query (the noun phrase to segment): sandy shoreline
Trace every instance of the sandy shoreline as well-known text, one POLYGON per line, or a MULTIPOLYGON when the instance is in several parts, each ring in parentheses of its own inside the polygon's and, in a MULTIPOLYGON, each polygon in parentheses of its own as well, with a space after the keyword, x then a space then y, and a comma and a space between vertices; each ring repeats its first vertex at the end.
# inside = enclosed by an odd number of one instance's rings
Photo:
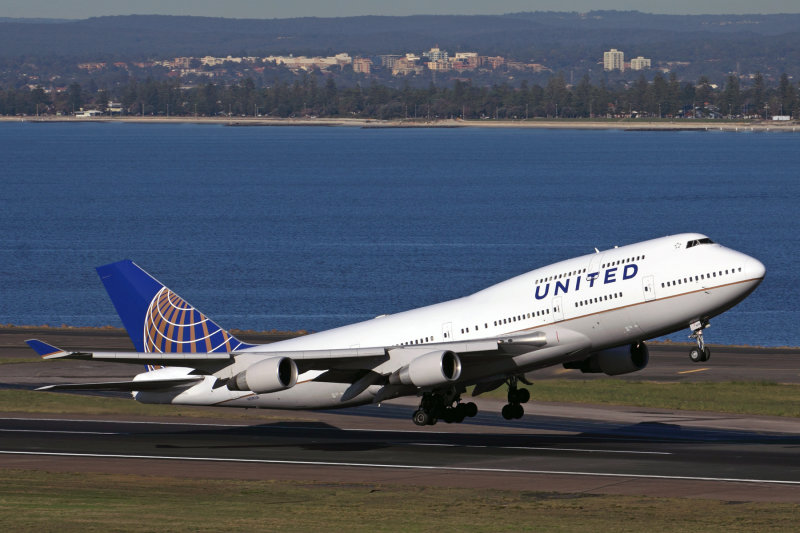
POLYGON ((800 121, 777 122, 767 121, 728 121, 620 119, 541 119, 519 120, 471 120, 449 119, 429 121, 419 120, 391 120, 332 118, 285 118, 259 117, 159 117, 135 116, 90 118, 25 116, 27 117, 0 117, 0 122, 65 123, 95 123, 208 124, 232 126, 293 126, 387 128, 459 128, 464 127, 538 129, 578 129, 601 130, 607 129, 637 131, 678 131, 682 130, 703 131, 771 131, 800 132, 800 121))

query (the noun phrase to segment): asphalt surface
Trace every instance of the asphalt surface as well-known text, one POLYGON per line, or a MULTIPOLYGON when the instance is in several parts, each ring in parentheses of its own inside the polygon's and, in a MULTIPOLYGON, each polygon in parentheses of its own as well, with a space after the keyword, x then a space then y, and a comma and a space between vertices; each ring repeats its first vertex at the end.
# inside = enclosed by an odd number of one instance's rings
MULTIPOLYGON (((231 422, 223 408, 214 419, 188 421, 175 418, 115 420, 111 417, 40 416, 0 413, 0 467, 76 471, 121 472, 206 478, 281 479, 378 484, 393 483, 433 486, 492 487, 497 489, 692 497, 740 501, 800 501, 800 420, 633 408, 529 403, 523 420, 505 421, 498 415, 502 402, 478 399, 480 414, 466 423, 418 428, 409 421, 416 399, 406 399, 341 411, 319 412, 258 411, 275 416, 275 422, 254 419, 231 422)), ((688 361, 688 347, 652 347, 650 367, 634 375, 636 380, 695 381, 763 380, 796 383, 800 378, 800 353, 795 350, 714 347, 711 362, 697 366, 688 361)), ((76 361, 0 364, 0 387, 25 388, 61 381, 121 377, 139 372, 139 366, 92 364, 76 361)), ((118 347, 119 336, 67 337, 60 340, 68 347, 118 347)), ((24 358, 16 339, 0 332, 0 357, 24 358)), ((530 375, 536 379, 586 377, 576 372, 555 369, 530 375)))

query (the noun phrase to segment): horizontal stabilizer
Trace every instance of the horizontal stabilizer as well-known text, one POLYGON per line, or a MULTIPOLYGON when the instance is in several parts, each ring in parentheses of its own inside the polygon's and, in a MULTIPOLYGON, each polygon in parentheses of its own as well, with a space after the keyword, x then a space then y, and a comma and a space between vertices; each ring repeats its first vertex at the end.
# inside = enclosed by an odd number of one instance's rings
POLYGON ((42 387, 35 389, 39 391, 70 390, 99 390, 122 391, 149 391, 165 389, 193 384, 204 379, 204 376, 186 376, 188 377, 154 380, 123 381, 113 382, 84 383, 70 384, 59 384, 42 387))
POLYGON ((195 353, 169 353, 147 352, 112 352, 102 351, 94 352, 66 351, 39 340, 32 339, 25 342, 45 359, 54 359, 58 358, 90 360, 158 365, 162 364, 191 363, 210 361, 226 361, 232 359, 233 354, 225 352, 195 353))
POLYGON ((31 348, 44 358, 56 358, 68 355, 66 352, 52 345, 36 339, 30 339, 25 341, 31 348))

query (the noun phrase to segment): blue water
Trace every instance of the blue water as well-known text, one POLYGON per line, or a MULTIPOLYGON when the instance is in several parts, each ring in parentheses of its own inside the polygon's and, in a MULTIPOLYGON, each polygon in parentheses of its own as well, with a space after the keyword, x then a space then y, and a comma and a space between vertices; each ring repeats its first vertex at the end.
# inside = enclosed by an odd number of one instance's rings
MULTIPOLYGON (((800 293, 793 259, 800 241, 798 200, 800 196, 799 133, 650 132, 452 129, 248 128, 199 125, 76 124, 0 123, 0 184, 0 323, 68 325, 122 325, 92 267, 129 257, 225 327, 264 330, 320 330, 460 296, 548 263, 592 251, 683 231, 699 231, 724 244, 759 258, 767 265, 767 279, 749 299, 714 321, 706 336, 710 342, 763 345, 800 345, 800 293)), ((685 341, 688 330, 671 338, 685 341)))

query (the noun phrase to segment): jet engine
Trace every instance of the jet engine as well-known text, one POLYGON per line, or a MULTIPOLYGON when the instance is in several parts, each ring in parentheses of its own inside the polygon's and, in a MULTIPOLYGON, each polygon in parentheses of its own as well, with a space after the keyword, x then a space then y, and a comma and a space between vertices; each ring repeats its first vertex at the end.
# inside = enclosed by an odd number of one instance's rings
POLYGON ((585 373, 604 373, 612 376, 635 372, 644 369, 649 361, 649 351, 644 341, 627 346, 623 346, 600 351, 593 354, 586 359, 576 362, 564 363, 564 367, 570 369, 578 369, 585 373))
POLYGON ((400 384, 418 387, 429 387, 441 385, 455 381, 460 377, 462 367, 460 359, 455 352, 447 350, 441 350, 428 353, 418 357, 405 366, 394 372, 389 378, 389 382, 396 385, 400 384))
POLYGON ((298 369, 296 363, 288 357, 273 357, 258 362, 232 377, 227 384, 228 389, 234 391, 250 391, 261 394, 276 392, 292 387, 297 383, 298 369))

